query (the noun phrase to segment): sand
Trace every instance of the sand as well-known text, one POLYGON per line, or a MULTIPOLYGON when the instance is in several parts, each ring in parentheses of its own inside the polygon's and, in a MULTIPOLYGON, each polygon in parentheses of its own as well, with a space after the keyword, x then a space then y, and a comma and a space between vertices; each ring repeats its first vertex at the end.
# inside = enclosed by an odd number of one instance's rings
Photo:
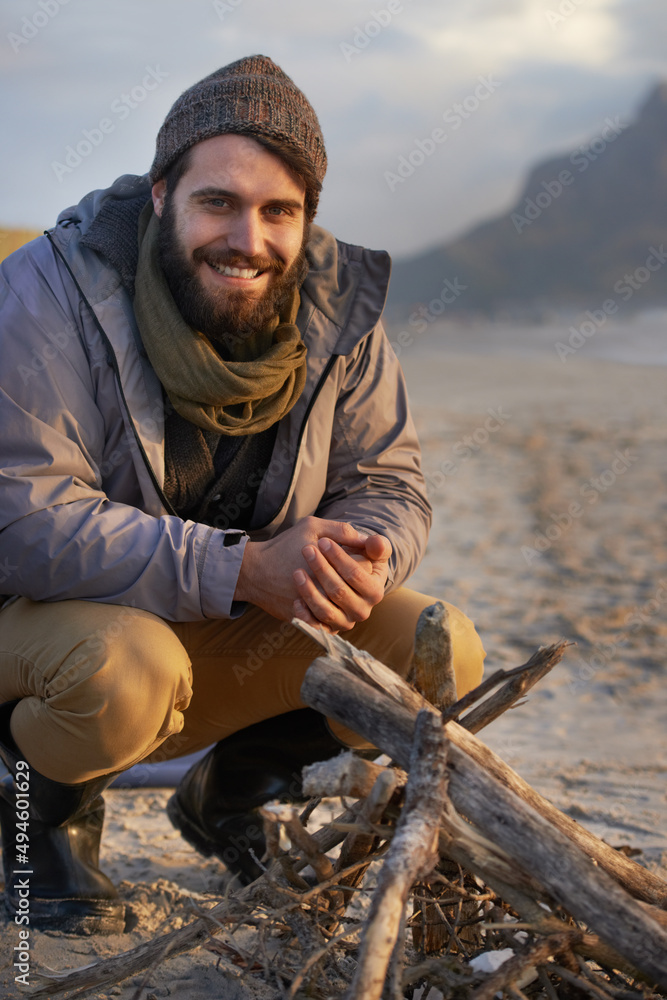
MULTIPOLYGON (((564 638, 573 643, 560 667, 531 693, 527 702, 484 730, 484 738, 514 768, 562 809, 615 846, 626 844, 640 851, 636 860, 667 878, 667 681, 664 650, 667 633, 667 551, 664 492, 667 434, 667 369, 614 363, 578 356, 561 363, 555 355, 529 358, 435 353, 407 349, 401 357, 409 384, 435 516, 430 545, 411 585, 458 604, 475 619, 486 646, 488 670, 522 664, 538 645, 564 638)), ((187 919, 193 903, 215 899, 225 874, 221 863, 201 859, 171 827, 164 811, 169 789, 109 790, 102 862, 131 908, 133 929, 119 937, 87 939, 32 933, 33 968, 40 964, 60 969, 85 965, 96 956, 113 955, 187 919)), ((140 997, 203 998, 272 997, 278 994, 225 962, 216 970, 217 955, 201 950, 167 961, 149 974, 140 997)), ((6 924, 0 930, 0 997, 17 996, 10 962, 17 928, 6 924)), ((134 998, 143 976, 89 996, 134 998)))

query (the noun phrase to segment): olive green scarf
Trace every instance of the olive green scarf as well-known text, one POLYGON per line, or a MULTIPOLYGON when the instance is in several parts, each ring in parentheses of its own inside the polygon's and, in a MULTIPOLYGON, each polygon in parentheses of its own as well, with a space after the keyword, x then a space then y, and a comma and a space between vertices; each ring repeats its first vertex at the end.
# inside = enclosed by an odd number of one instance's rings
POLYGON ((207 338, 187 325, 176 306, 158 259, 158 236, 159 222, 149 201, 139 220, 139 258, 136 277, 134 309, 142 340, 151 363, 176 411, 187 420, 205 430, 235 436, 259 433, 276 423, 292 408, 304 388, 306 373, 306 349, 295 322, 300 298, 297 289, 283 316, 274 318, 267 329, 260 331, 243 350, 252 359, 224 361, 207 338))

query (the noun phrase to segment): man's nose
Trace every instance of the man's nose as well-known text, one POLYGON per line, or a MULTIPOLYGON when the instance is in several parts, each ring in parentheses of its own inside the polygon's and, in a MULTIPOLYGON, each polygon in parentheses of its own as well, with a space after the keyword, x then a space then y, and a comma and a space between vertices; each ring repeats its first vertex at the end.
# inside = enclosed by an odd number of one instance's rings
POLYGON ((233 221, 229 232, 228 241, 229 249, 234 250, 249 257, 264 254, 264 241, 262 225, 262 221, 258 213, 251 210, 237 213, 233 221))

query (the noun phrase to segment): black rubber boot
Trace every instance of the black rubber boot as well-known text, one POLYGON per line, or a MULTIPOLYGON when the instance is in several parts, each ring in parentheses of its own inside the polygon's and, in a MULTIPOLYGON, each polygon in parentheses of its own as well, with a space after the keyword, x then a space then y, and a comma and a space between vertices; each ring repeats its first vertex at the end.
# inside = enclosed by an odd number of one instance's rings
POLYGON ((303 798, 301 770, 304 765, 331 758, 346 747, 331 734, 323 715, 311 709, 300 709, 266 720, 244 729, 221 741, 186 773, 167 805, 167 812, 172 823, 192 846, 205 856, 216 855, 244 886, 253 881, 263 872, 248 852, 252 849, 257 858, 261 858, 265 850, 262 820, 257 808, 270 800, 294 801, 303 798))
POLYGON ((31 767, 24 767, 21 753, 11 737, 9 722, 17 701, 0 705, 0 754, 10 772, 0 783, 0 819, 5 887, 5 907, 11 919, 31 927, 81 935, 121 933, 125 926, 125 908, 111 882, 99 869, 99 849, 104 817, 104 802, 100 794, 116 775, 107 775, 77 785, 59 783, 47 778, 31 767))

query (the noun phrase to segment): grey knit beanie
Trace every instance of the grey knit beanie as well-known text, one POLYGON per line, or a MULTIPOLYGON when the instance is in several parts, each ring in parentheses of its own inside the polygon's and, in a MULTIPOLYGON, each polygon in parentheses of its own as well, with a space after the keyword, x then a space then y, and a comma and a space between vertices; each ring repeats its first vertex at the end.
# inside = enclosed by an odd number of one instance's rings
POLYGON ((163 177, 170 165, 186 150, 200 141, 223 134, 232 133, 283 141, 306 160, 320 185, 324 176, 327 163, 323 137, 315 111, 304 95, 287 75, 268 56, 254 55, 239 60, 214 72, 184 92, 174 103, 158 133, 155 158, 150 171, 152 184, 163 177))

